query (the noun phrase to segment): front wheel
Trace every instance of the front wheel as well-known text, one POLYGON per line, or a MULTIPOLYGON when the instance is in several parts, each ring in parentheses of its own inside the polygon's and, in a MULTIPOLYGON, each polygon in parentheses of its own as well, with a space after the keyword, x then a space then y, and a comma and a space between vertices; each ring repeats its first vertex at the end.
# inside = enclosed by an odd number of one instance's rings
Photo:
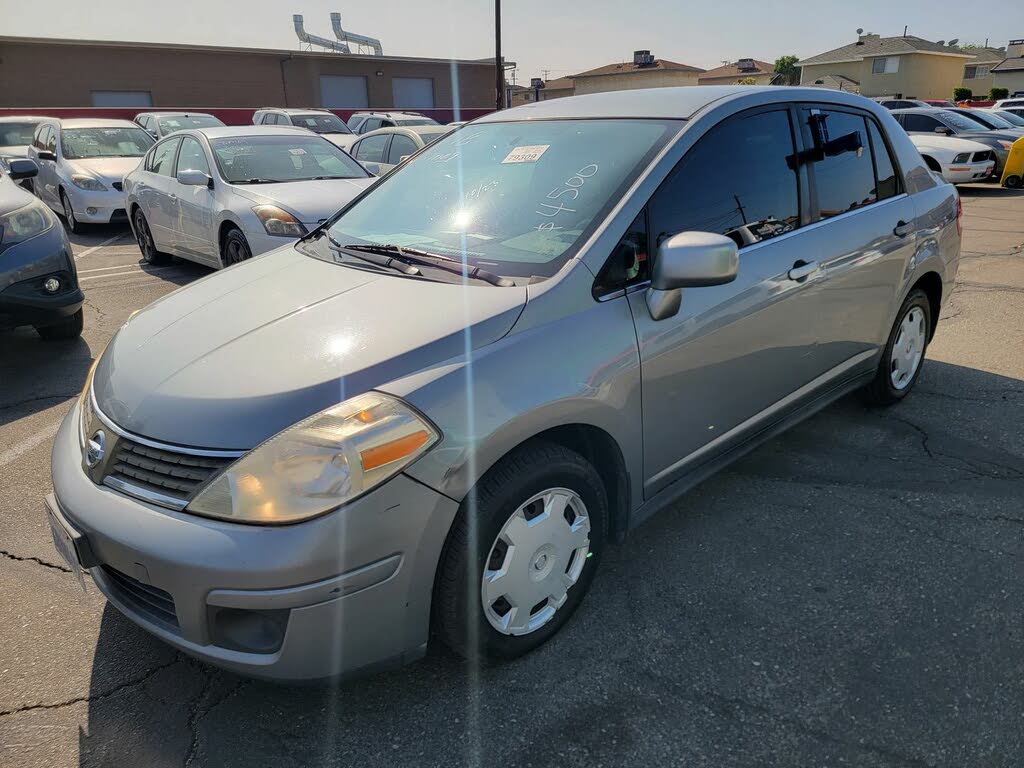
POLYGON ((252 254, 251 249, 243 233, 239 229, 231 228, 225 235, 223 239, 221 251, 221 258, 223 266, 230 266, 252 258, 252 254))
POLYGON ((42 339, 47 341, 72 340, 80 337, 84 327, 84 312, 80 307, 75 313, 64 318, 57 323, 45 326, 37 326, 36 330, 42 339))
POLYGON ((609 502, 599 474, 585 458, 567 448, 544 441, 522 446, 493 467, 463 503, 444 548, 438 570, 434 604, 435 625, 445 643, 466 658, 505 659, 521 656, 545 642, 564 626, 587 593, 595 573, 606 536, 609 502))
POLYGON ((77 234, 82 232, 84 228, 82 224, 77 219, 74 213, 72 205, 67 195, 61 190, 60 196, 62 207, 69 232, 77 234))
POLYGON ((866 396, 871 403, 878 405, 889 405, 903 399, 911 390, 920 374, 928 344, 931 325, 931 306, 926 294, 921 289, 913 289, 901 307, 885 348, 874 379, 865 389, 866 396))

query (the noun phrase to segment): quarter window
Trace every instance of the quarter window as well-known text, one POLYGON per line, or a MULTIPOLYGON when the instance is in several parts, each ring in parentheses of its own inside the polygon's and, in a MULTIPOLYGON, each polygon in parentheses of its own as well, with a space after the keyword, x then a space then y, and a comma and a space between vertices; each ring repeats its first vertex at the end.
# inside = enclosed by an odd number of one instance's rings
POLYGON ((876 186, 876 193, 879 200, 887 199, 896 195, 899 191, 899 185, 894 161, 877 125, 874 121, 869 119, 868 124, 871 144, 875 166, 876 186))
POLYGON ((609 259, 596 278, 593 290, 595 298, 650 279, 648 248, 647 210, 640 213, 615 248, 609 259))
POLYGON ((655 237, 653 247, 657 248, 666 238, 683 231, 713 232, 731 237, 741 248, 795 230, 799 225, 799 200, 794 141, 788 111, 778 110, 731 118, 714 128, 691 149, 652 198, 650 209, 650 228, 655 237))
POLYGON ((175 154, 181 139, 171 139, 161 144, 154 149, 149 167, 146 168, 156 174, 167 176, 173 176, 175 154))
POLYGON ((386 135, 379 135, 366 138, 360 141, 359 145, 356 149, 356 159, 363 162, 383 162, 384 158, 385 148, 390 136, 386 135))
POLYGON ((805 134, 813 148, 809 157, 817 194, 819 219, 826 219, 878 201, 875 175, 864 116, 845 112, 806 108, 801 111, 805 134))

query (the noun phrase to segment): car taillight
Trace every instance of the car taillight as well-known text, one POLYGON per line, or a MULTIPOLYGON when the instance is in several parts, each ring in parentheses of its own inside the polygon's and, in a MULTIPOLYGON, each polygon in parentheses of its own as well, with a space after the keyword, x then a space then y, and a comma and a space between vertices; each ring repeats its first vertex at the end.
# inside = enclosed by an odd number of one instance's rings
POLYGON ((962 236, 963 230, 962 224, 963 210, 962 200, 958 193, 957 200, 957 211, 956 222, 958 233, 958 235, 962 236))

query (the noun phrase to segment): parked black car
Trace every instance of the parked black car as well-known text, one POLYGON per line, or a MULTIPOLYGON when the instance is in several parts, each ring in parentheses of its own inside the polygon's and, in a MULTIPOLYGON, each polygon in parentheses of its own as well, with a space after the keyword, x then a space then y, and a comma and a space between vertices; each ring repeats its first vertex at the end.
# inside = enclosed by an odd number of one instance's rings
POLYGON ((1015 130, 993 130, 973 118, 950 109, 930 107, 898 110, 891 112, 907 133, 940 134, 976 141, 992 148, 996 157, 996 165, 991 180, 996 182, 1000 179, 1012 144, 1022 136, 1015 130))
POLYGON ((19 186, 18 182, 34 177, 39 171, 33 160, 12 159, 0 171, 0 330, 32 325, 43 339, 71 339, 80 336, 83 325, 83 295, 80 289, 71 245, 64 229, 56 215, 40 200, 19 186))

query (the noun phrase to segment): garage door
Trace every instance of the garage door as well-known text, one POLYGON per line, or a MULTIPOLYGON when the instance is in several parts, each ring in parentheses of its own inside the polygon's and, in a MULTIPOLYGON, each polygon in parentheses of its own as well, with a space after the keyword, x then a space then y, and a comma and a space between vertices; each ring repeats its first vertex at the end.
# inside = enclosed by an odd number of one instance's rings
POLYGON ((320 75, 321 106, 328 109, 343 108, 368 108, 367 83, 366 77, 359 76, 320 75))
POLYGON ((433 109, 434 105, 433 78, 410 78, 396 77, 392 79, 393 89, 393 101, 394 107, 402 109, 433 109))

